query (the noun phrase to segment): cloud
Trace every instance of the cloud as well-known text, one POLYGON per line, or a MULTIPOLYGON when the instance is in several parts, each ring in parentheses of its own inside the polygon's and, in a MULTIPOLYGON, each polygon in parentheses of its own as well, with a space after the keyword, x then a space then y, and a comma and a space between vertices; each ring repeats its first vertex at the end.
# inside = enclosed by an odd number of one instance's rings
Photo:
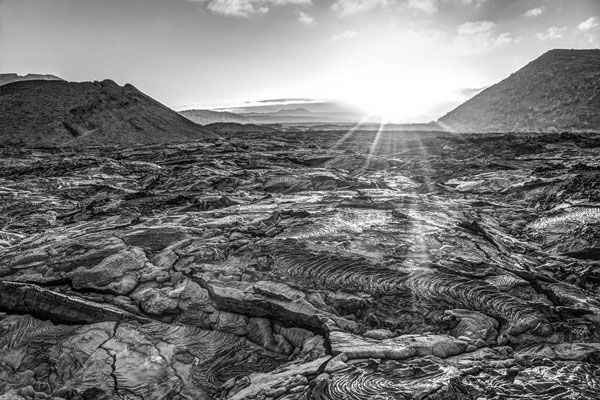
POLYGON ((550 40, 554 40, 562 38, 564 33, 567 29, 567 27, 561 27, 551 26, 553 27, 549 27, 546 31, 541 33, 537 33, 536 35, 539 40, 545 41, 550 40))
POLYGON ((207 9, 216 13, 228 16, 247 17, 251 15, 262 14, 268 13, 273 6, 298 5, 308 5, 312 4, 312 0, 189 0, 187 1, 197 2, 205 4, 207 9))
POLYGON ((600 18, 595 16, 589 18, 578 25, 578 29, 583 33, 583 45, 588 46, 596 46, 600 45, 600 18))
POLYGON ((589 18, 578 25, 579 30, 586 32, 596 31, 600 29, 600 18, 596 17, 591 17, 589 18))
POLYGON ((312 25, 316 24, 316 21, 314 17, 307 13, 302 11, 298 11, 298 21, 306 25, 312 25))
POLYGON ((483 4, 487 2, 487 0, 460 0, 460 2, 464 5, 472 5, 476 7, 479 7, 483 4))
POLYGON ((523 14, 524 17, 531 18, 537 17, 543 14, 545 7, 542 6, 540 7, 533 8, 527 11, 523 14))
POLYGON ((477 8, 489 0, 408 0, 407 4, 406 4, 408 8, 424 12, 431 15, 437 13, 439 10, 439 4, 442 2, 457 4, 465 6, 473 6, 477 8))
POLYGON ((456 94, 464 98, 470 98, 476 95, 489 87, 490 86, 485 86, 483 87, 476 88, 466 87, 460 88, 456 90, 456 94))
POLYGON ((508 45, 516 40, 510 33, 506 33, 496 34, 497 26, 493 21, 478 21, 476 22, 469 22, 462 24, 457 27, 457 35, 453 42, 453 51, 460 54, 470 54, 485 53, 499 47, 503 47, 508 45))
POLYGON ((421 11, 427 14, 435 14, 438 10, 437 0, 408 0, 407 7, 416 10, 421 11))
POLYGON ((265 13, 269 11, 268 7, 252 1, 236 0, 210 0, 207 5, 208 9, 216 13, 234 16, 246 16, 253 14, 265 13))
POLYGON ((364 12, 369 11, 377 7, 383 6, 384 7, 389 5, 393 2, 390 0, 336 0, 334 4, 332 5, 332 9, 337 12, 342 16, 346 16, 360 13, 364 12))
POLYGON ((370 11, 376 8, 391 8, 400 9, 403 7, 431 15, 437 13, 441 3, 446 3, 478 7, 489 1, 487 0, 401 0, 336 0, 331 8, 342 16, 346 16, 370 11))
POLYGON ((333 35, 328 39, 328 42, 333 43, 345 40, 350 40, 355 38, 359 36, 360 35, 358 31, 354 30, 349 30, 333 35))

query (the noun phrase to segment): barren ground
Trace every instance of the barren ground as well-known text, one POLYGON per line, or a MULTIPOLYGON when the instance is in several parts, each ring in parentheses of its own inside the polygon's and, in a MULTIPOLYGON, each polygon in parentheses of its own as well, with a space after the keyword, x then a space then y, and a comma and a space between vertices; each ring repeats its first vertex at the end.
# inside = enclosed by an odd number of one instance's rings
POLYGON ((0 398, 133 399, 187 398, 192 399, 564 399, 597 398, 600 388, 600 300, 600 135, 551 134, 470 136, 437 133, 291 132, 276 134, 238 134, 200 142, 115 149, 0 149, 0 320, 0 398))

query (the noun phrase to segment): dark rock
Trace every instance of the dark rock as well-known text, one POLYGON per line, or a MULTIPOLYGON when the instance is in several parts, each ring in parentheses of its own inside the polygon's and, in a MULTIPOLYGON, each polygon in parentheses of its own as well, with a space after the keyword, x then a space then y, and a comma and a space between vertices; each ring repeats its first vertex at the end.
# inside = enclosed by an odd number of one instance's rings
POLYGON ((109 80, 77 83, 58 80, 28 80, 2 85, 0 91, 0 113, 3 119, 0 128, 0 144, 24 144, 32 146, 78 146, 85 145, 110 146, 146 143, 161 143, 177 141, 185 141, 215 137, 212 133, 206 130, 154 100, 128 84, 122 87, 109 80))
POLYGON ((600 50, 560 50, 556 49, 547 52, 501 82, 486 89, 440 119, 438 124, 454 131, 465 132, 498 132, 591 131, 598 132, 600 128, 597 93, 600 88, 600 50))
POLYGON ((345 132, 283 131, 276 135, 259 132, 225 133, 222 140, 124 148, 50 149, 0 148, 0 382, 0 396, 11 398, 264 398, 297 399, 428 398, 432 399, 537 397, 541 391, 568 398, 594 398, 600 386, 598 336, 600 325, 600 272, 596 255, 600 136, 594 134, 454 135, 443 133, 381 132, 377 147, 372 148, 375 132, 358 131, 339 144, 345 132))

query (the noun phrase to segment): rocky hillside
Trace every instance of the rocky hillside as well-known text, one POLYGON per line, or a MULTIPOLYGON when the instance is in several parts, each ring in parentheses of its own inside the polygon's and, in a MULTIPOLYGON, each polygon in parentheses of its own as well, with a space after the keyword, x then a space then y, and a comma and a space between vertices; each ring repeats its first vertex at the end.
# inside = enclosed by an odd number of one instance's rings
POLYGON ((0 87, 0 144, 7 145, 61 146, 94 145, 115 145, 161 143, 205 138, 213 134, 141 92, 129 83, 122 87, 110 80, 76 83, 72 82, 35 80, 10 83, 0 87))
POLYGON ((254 120, 250 118, 234 113, 221 111, 217 111, 198 109, 193 109, 187 110, 180 111, 180 114, 194 122, 203 125, 218 123, 229 123, 246 124, 254 122, 254 120))
POLYGON ((553 50, 546 53, 506 79, 490 87, 438 120, 440 124, 453 131, 466 132, 532 132, 555 131, 600 131, 600 50, 553 50))
POLYGON ((57 80, 59 81, 63 79, 56 76, 48 74, 27 74, 22 76, 15 73, 9 73, 5 74, 0 74, 0 86, 11 83, 20 81, 39 80, 57 80))

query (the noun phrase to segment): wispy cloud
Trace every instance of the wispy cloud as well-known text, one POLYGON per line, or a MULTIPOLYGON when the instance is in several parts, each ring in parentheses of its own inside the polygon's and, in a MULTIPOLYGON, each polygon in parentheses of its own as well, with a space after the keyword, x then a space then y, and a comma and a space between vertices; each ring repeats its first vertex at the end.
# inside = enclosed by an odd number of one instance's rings
POLYGON ((315 25, 316 23, 316 21, 314 17, 307 13, 302 11, 298 11, 298 21, 306 25, 315 25))
POLYGON ((439 9, 441 3, 451 4, 476 7, 477 8, 489 0, 407 0, 406 6, 410 9, 416 10, 431 15, 437 13, 439 9))
POLYGON ((436 0, 408 0, 407 7, 411 9, 417 10, 423 12, 427 14, 434 14, 438 12, 438 6, 436 0))
POLYGON ((340 33, 336 34, 335 34, 329 37, 328 42, 333 43, 341 41, 354 39, 360 35, 358 31, 354 30, 348 30, 340 33))
POLYGON ((593 31, 598 30, 600 29, 600 18, 596 17, 591 17, 589 18, 578 25, 579 30, 583 31, 584 32, 589 32, 593 31))
POLYGON ((491 21, 477 21, 475 22, 469 22, 462 24, 457 27, 457 35, 453 42, 453 48, 456 53, 465 54, 487 53, 495 48, 507 46, 516 40, 511 33, 503 33, 497 34, 497 25, 491 21))
POLYGON ((545 7, 542 6, 540 7, 533 8, 527 11, 523 14, 524 17, 531 18, 537 17, 543 14, 545 7))
POLYGON ((336 0, 332 6, 332 9, 337 12, 342 16, 346 16, 360 13, 369 11, 377 7, 390 5, 393 2, 390 0, 336 0))
POLYGON ((331 8, 342 16, 347 16, 370 11, 377 8, 388 8, 394 10, 399 10, 403 7, 430 15, 436 14, 439 10, 441 3, 460 5, 466 6, 479 7, 490 0, 335 0, 331 8))
POLYGON ((295 5, 308 5, 312 4, 312 0, 187 0, 189 1, 201 3, 205 5, 208 10, 220 14, 228 16, 247 17, 252 15, 268 13, 272 7, 276 6, 295 5))
POLYGON ((539 33, 535 34, 538 39, 543 41, 554 40, 562 38, 564 33, 567 29, 567 27, 561 27, 551 26, 553 27, 549 27, 546 31, 539 33))
POLYGON ((464 5, 472 5, 478 7, 487 2, 489 0, 458 0, 464 5))
POLYGON ((578 29, 583 33, 583 45, 591 45, 593 46, 600 45, 600 18, 596 16, 593 16, 582 22, 578 25, 578 29))

